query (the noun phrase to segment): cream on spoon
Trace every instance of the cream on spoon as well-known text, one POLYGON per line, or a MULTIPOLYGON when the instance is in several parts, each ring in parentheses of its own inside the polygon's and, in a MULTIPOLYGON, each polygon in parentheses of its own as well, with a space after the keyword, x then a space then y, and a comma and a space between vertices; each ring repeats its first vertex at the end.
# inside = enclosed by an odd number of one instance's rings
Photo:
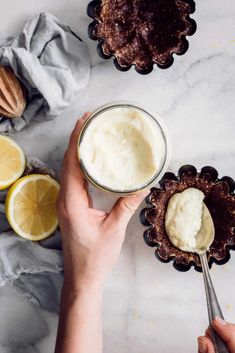
POLYGON ((173 245, 182 250, 188 252, 194 252, 200 255, 208 250, 214 239, 214 225, 209 211, 203 201, 204 197, 203 192, 195 188, 188 188, 182 192, 174 194, 171 198, 168 204, 165 220, 165 225, 166 231, 173 245))

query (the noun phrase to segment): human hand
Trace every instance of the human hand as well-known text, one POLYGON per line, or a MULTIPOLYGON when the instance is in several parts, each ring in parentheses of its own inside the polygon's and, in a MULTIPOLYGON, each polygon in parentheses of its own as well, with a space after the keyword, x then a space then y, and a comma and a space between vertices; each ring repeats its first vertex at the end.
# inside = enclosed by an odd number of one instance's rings
MULTIPOLYGON (((235 353, 235 324, 226 323, 225 321, 219 318, 216 318, 213 322, 213 327, 226 344, 230 353, 235 353)), ((214 345, 213 344, 211 338, 209 329, 207 329, 206 332, 205 336, 199 337, 198 340, 198 352, 201 353, 215 353, 214 345)))
POLYGON ((77 123, 71 136, 68 149, 65 155, 62 171, 61 180, 61 187, 57 203, 59 222, 62 234, 62 242, 64 258, 64 263, 65 285, 75 290, 80 289, 84 286, 95 285, 102 285, 105 278, 112 268, 119 256, 124 239, 127 225, 131 217, 138 207, 143 198, 147 195, 147 191, 139 193, 135 195, 120 198, 113 207, 110 213, 105 212, 92 208, 92 201, 87 190, 87 184, 82 174, 77 155, 77 143, 80 131, 85 120, 90 116, 87 112, 77 123))

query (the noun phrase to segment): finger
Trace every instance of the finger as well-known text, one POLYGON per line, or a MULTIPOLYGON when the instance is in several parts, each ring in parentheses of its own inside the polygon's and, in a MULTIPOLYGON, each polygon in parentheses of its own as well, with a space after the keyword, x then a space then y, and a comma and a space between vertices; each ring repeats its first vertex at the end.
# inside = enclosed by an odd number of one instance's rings
POLYGON ((70 137, 69 144, 66 153, 65 157, 67 165, 76 172, 77 171, 76 164, 79 165, 78 160, 77 152, 77 148, 78 138, 85 121, 89 118, 90 114, 91 113, 85 113, 77 122, 73 131, 70 137))
POLYGON ((214 346, 212 342, 208 337, 202 336, 198 338, 198 353, 215 353, 214 346))
POLYGON ((211 339, 211 330, 209 326, 205 331, 205 336, 211 339))
POLYGON ((231 353, 235 353, 235 325, 233 324, 226 323, 225 321, 218 317, 216 317, 212 324, 213 324, 213 327, 222 339, 227 345, 231 353))
POLYGON ((128 223, 129 223, 130 219, 137 209, 144 198, 148 195, 149 191, 146 191, 146 190, 130 196, 124 197, 119 198, 113 207, 108 217, 109 221, 117 223, 124 228, 126 228, 128 223))
MULTIPOLYGON (((89 117, 91 114, 88 112, 86 112, 77 122, 71 135, 69 143, 69 149, 72 146, 76 145, 77 148, 77 146, 78 138, 82 128, 85 122, 89 117)), ((77 152, 76 155, 77 157, 77 152)))
POLYGON ((79 198, 82 204, 83 200, 88 205, 87 194, 85 187, 85 181, 82 173, 80 167, 77 154, 77 144, 78 138, 85 120, 89 117, 89 113, 85 113, 81 119, 79 119, 71 135, 67 151, 66 151, 63 163, 61 177, 61 193, 65 193, 69 197, 75 196, 76 198, 79 193, 79 198))

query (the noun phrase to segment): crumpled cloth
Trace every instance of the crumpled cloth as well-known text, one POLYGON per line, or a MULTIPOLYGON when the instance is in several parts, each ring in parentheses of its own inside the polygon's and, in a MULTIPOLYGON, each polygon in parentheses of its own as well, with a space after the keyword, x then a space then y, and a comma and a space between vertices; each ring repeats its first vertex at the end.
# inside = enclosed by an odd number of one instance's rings
POLYGON ((0 132, 9 132, 13 129, 20 130, 33 119, 40 121, 53 119, 61 113, 63 109, 70 105, 77 96, 79 92, 87 86, 89 80, 90 70, 89 54, 86 46, 76 34, 71 29, 68 25, 64 24, 51 14, 46 12, 38 15, 25 25, 24 30, 15 37, 0 33, 0 65, 10 65, 16 75, 26 88, 27 94, 27 104, 25 112, 21 118, 11 119, 7 119, 0 117, 0 132))
MULTIPOLYGON (((0 286, 12 285, 15 288, 32 302, 46 310, 57 314, 59 310, 60 297, 63 280, 63 260, 61 246, 61 238, 59 229, 50 237, 40 242, 33 242, 18 236, 10 227, 6 219, 4 203, 7 192, 0 192, 0 286)), ((46 166, 41 162, 33 158, 27 162, 33 166, 42 170, 47 170, 46 166)))

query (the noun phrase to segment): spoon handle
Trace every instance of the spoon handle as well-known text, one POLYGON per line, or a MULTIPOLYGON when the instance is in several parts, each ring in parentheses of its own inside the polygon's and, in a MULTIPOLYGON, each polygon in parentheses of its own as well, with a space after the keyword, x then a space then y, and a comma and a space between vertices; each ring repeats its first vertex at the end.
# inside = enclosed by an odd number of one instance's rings
POLYGON ((214 288, 212 282, 209 271, 209 268, 206 253, 203 253, 200 257, 201 262, 203 271, 204 284, 205 288, 207 303, 208 312, 209 320, 211 335, 215 348, 215 352, 218 353, 229 353, 228 348, 227 348, 225 343, 215 331, 212 326, 212 322, 215 318, 216 316, 221 318, 224 319, 214 288))

